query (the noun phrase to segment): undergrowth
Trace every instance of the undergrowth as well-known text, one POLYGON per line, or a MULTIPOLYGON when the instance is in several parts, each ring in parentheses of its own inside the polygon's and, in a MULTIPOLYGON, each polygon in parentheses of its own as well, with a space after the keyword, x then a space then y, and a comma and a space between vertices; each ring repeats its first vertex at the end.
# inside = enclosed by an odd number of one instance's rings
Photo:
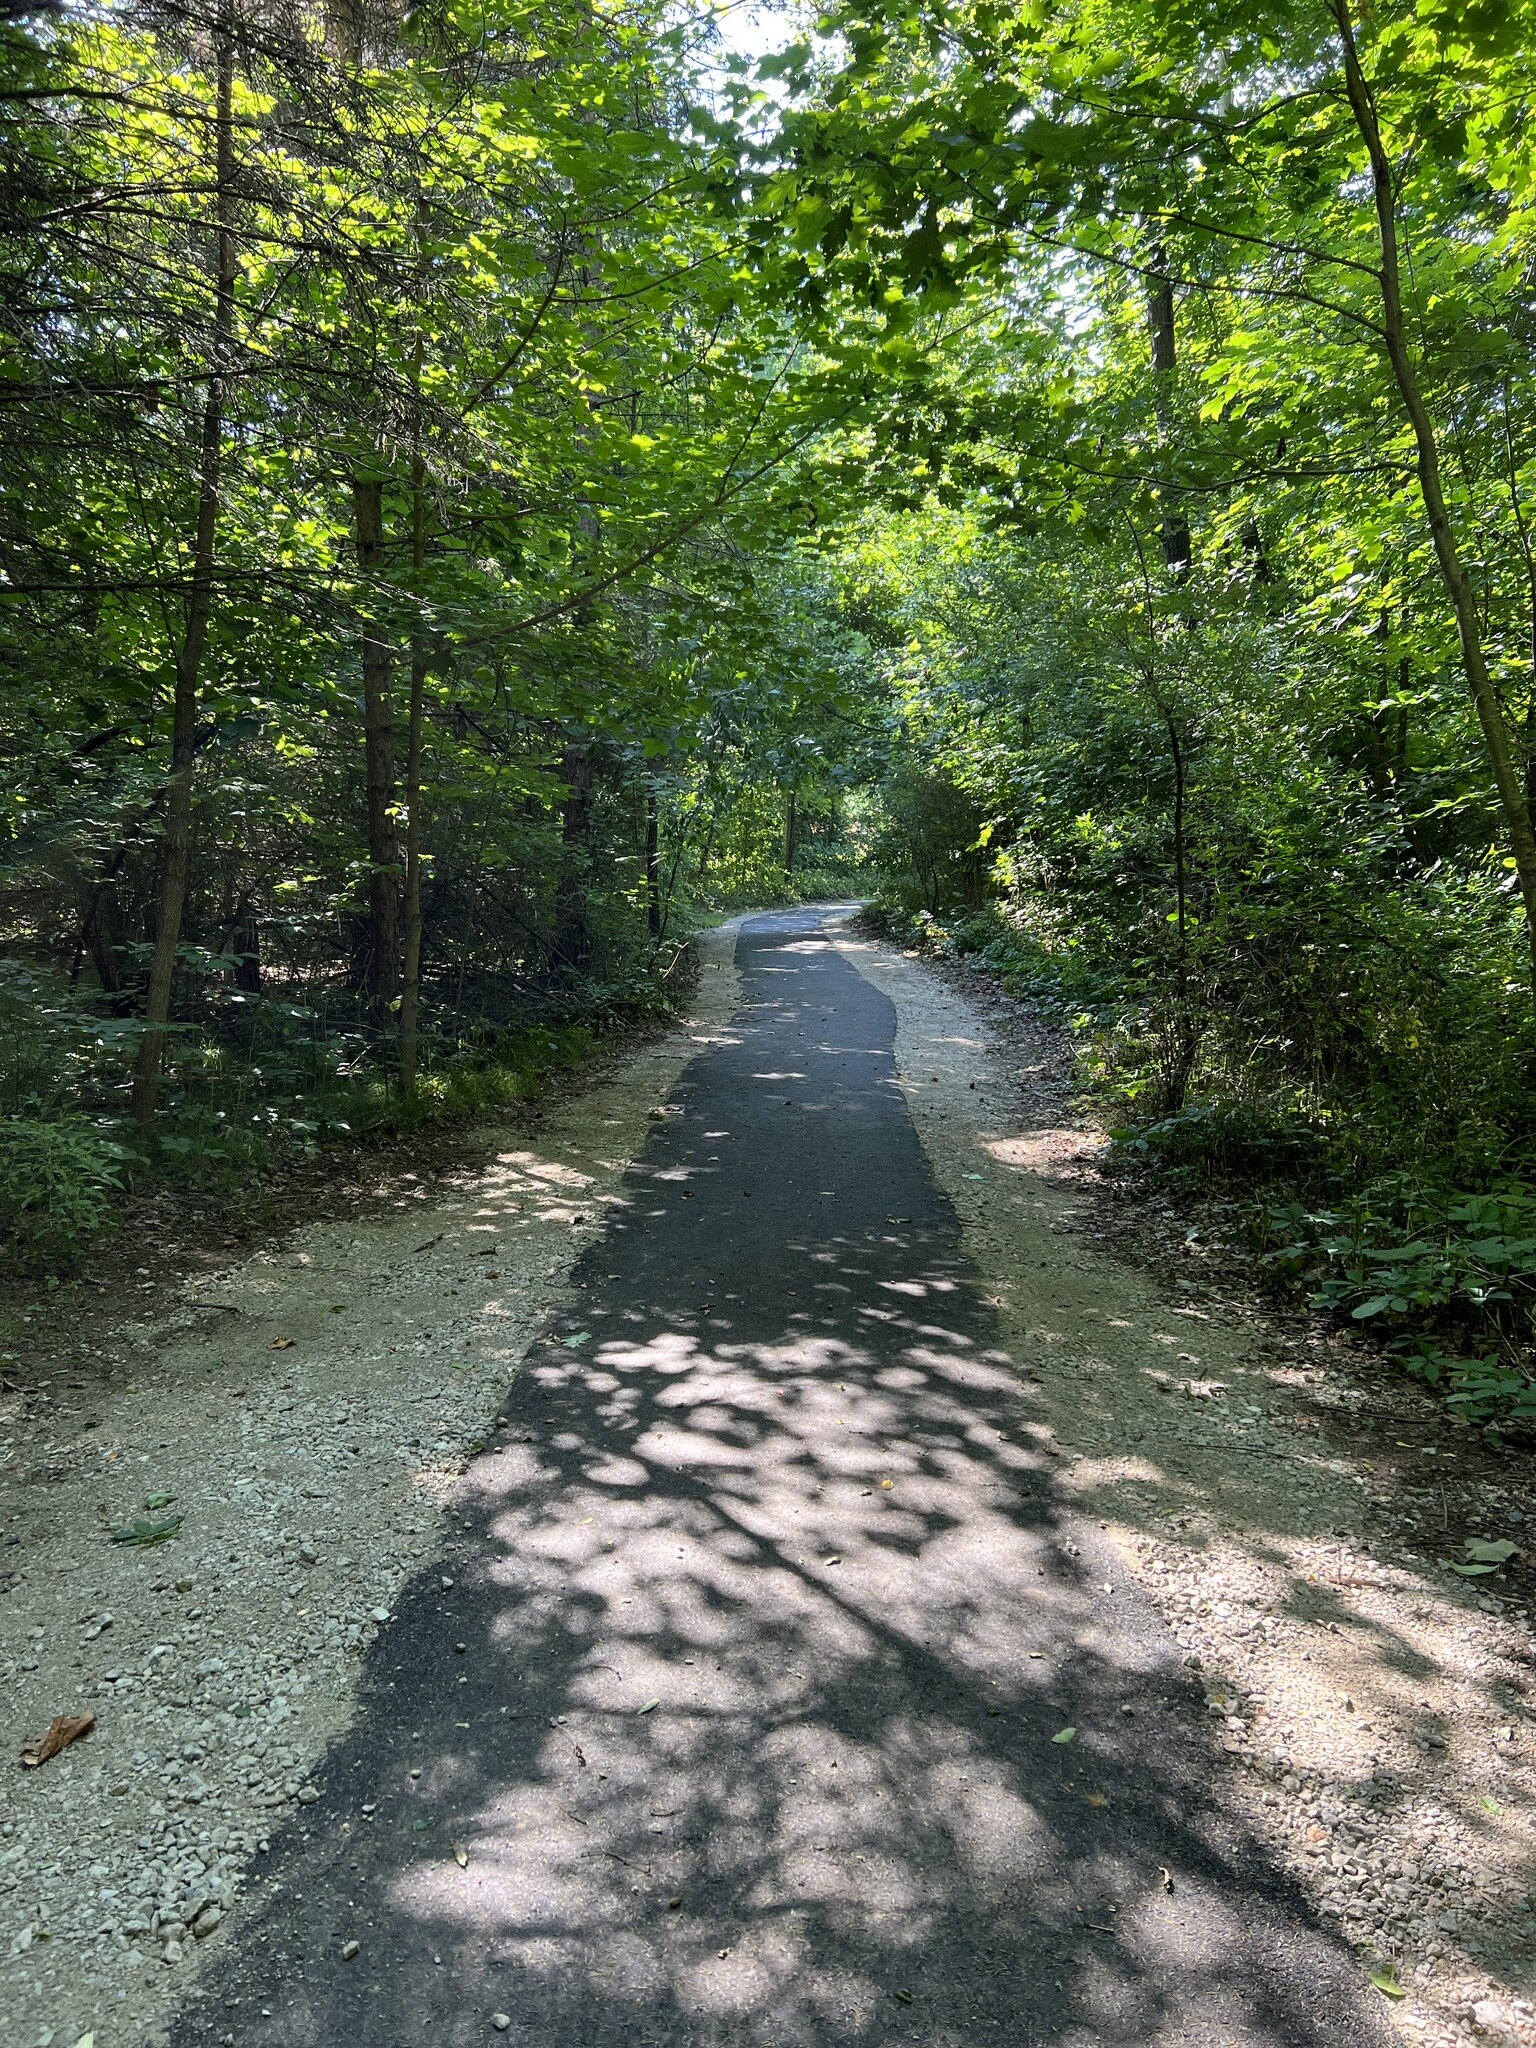
POLYGON ((1144 987, 1071 944, 1049 950, 995 906, 946 918, 882 903, 865 915, 874 930, 940 957, 968 958, 1067 1032, 1083 1087, 1118 1115, 1110 1162, 1122 1172, 1148 1174, 1215 1209, 1230 1239, 1246 1246, 1274 1291, 1373 1334, 1400 1368, 1442 1393, 1453 1413, 1486 1426, 1536 1424, 1536 1166, 1520 1134, 1491 1115, 1468 1115, 1456 1147, 1437 1153, 1386 1087, 1252 1086, 1252 1074, 1233 1074, 1208 1047, 1187 1098, 1171 1111, 1156 1107, 1156 1033, 1144 987))
POLYGON ((112 1228, 122 1195, 156 1185, 191 1191, 234 1187, 285 1161, 317 1158, 329 1145, 382 1143, 418 1130, 463 1124, 539 1100, 559 1079, 586 1065, 604 1042, 670 1013, 688 986, 692 955, 680 947, 666 956, 671 972, 636 972, 619 982, 582 984, 538 1018, 427 1038, 415 1089, 403 1091, 385 1047, 356 1032, 320 1033, 310 1012, 275 1004, 241 1042, 230 1032, 183 1031, 170 1060, 165 1104, 152 1142, 146 1142, 124 1115, 121 1080, 124 1027, 115 1028, 104 1056, 99 1017, 27 983, 36 1022, 27 1031, 20 976, 0 990, 0 1026, 9 1026, 11 1061, 0 1060, 0 1084, 10 1079, 0 1123, 0 1262, 30 1279, 63 1275, 79 1264, 112 1228))

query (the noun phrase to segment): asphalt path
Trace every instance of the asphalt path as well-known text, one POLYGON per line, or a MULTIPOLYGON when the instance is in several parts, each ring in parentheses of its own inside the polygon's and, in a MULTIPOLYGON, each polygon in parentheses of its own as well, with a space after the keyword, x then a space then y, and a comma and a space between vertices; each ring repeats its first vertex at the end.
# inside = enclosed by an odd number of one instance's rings
POLYGON ((1006 1355, 895 1081, 892 1007, 825 938, 815 910, 752 919, 738 942, 744 1001, 730 1036, 692 1061, 626 1185, 627 1202, 578 1266, 576 1308, 556 1320, 509 1388, 495 1441, 465 1475, 445 1557, 410 1587, 369 1658, 356 1726, 323 1766, 319 1797, 274 1837, 258 1891, 173 2032, 174 2048, 450 2048, 502 2040, 528 2048, 1035 2048, 1361 2048, 1383 2039, 1377 1994, 1213 1797, 1220 1760, 1199 1690, 1104 1535, 1066 1513, 1033 1421, 1028 1383, 1006 1355))

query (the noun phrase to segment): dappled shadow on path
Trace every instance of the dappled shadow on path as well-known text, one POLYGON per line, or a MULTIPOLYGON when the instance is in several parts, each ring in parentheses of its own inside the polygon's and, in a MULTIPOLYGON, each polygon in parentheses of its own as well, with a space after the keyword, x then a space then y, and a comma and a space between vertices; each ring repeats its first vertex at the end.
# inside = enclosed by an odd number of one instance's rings
POLYGON ((629 1204, 580 1269, 585 1298, 547 1334, 507 1397, 503 1429, 463 1482, 453 1563, 415 1583, 370 1662, 362 1715, 327 1764, 318 1805, 273 1848, 284 1888, 252 1914, 205 2007, 183 2018, 178 2042, 317 2043, 699 2044, 699 2048, 855 2048, 861 2043, 1070 2048, 1353 2048, 1379 2038, 1353 1967, 1204 1798, 1210 1763, 1183 1674, 1102 1537, 1064 1518, 1028 1393, 962 1263, 953 1216, 929 1176, 890 1073, 890 1009, 799 920, 767 920, 743 949, 749 999, 737 1040, 694 1063, 630 1188, 629 1204))

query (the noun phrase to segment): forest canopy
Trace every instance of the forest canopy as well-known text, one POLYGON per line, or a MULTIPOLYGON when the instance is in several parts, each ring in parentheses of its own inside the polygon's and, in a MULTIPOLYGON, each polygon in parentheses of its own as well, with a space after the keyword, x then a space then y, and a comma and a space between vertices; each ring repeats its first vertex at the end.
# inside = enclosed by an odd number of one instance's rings
POLYGON ((138 4, 12 9, 4 20, 0 465, 0 1225, 46 1264, 82 1241, 125 1175, 221 1173, 330 1129, 516 1088, 595 1025, 664 1007, 689 924, 704 913, 814 895, 859 895, 912 943, 977 956, 1072 1033, 1085 1080, 1113 1104, 1123 1151, 1213 1192, 1279 1278, 1376 1327, 1473 1414, 1523 1412, 1536 1271, 1532 986, 1536 965, 1536 386, 1532 386, 1536 10, 1520 4, 855 5, 787 15, 769 56, 744 55, 712 17, 661 5, 138 4))

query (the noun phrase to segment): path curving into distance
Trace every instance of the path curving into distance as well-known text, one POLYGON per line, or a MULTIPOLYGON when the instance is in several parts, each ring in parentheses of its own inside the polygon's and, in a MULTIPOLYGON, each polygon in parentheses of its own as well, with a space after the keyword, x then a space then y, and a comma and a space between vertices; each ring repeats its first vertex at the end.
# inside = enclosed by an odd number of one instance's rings
POLYGON ((1004 1354, 894 1077, 892 1007, 822 935, 829 913, 808 909, 750 920, 738 942, 744 1001, 731 1036, 690 1063, 627 1186, 629 1201, 577 1267, 578 1305, 534 1347, 507 1396, 496 1441, 465 1475, 449 1553, 407 1591, 370 1657, 357 1724, 318 1777, 320 1797, 274 1838, 262 1888, 171 2035, 176 2048, 457 2048, 497 2041, 538 2048, 1364 2048, 1388 2038, 1357 1965, 1206 1799, 1215 1768, 1197 1691, 1098 1529, 1066 1517, 1032 1428, 1028 1390, 1004 1354))

